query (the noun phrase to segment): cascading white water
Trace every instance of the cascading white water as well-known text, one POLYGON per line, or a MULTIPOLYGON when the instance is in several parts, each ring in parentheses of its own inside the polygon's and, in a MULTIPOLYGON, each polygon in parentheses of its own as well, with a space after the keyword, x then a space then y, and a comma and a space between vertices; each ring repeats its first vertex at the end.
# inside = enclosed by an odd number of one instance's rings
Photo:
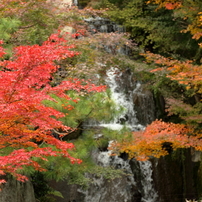
POLYGON ((132 202, 131 200, 134 193, 132 191, 134 186, 136 188, 136 184, 133 177, 133 174, 128 161, 125 161, 117 156, 113 156, 111 155, 111 151, 106 151, 104 152, 100 152, 96 155, 96 159, 98 164, 104 167, 113 167, 119 169, 123 169, 126 174, 126 175, 120 177, 113 180, 108 181, 102 177, 95 177, 91 178, 92 182, 92 187, 89 189, 84 191, 82 190, 78 190, 81 192, 85 195, 85 202, 132 202))
MULTIPOLYGON (((140 170, 141 178, 141 188, 138 188, 133 176, 133 174, 128 160, 126 161, 119 157, 110 155, 113 153, 109 150, 110 151, 100 152, 96 154, 96 160, 98 164, 104 167, 110 166, 115 168, 124 169, 129 176, 126 182, 128 188, 122 187, 122 178, 118 180, 116 184, 112 184, 113 188, 114 199, 111 195, 110 202, 117 202, 117 196, 122 198, 121 200, 124 202, 131 202, 134 193, 132 193, 132 187, 136 187, 141 196, 141 202, 158 202, 158 196, 153 186, 152 173, 152 165, 150 161, 138 162, 140 170)), ((109 123, 101 123, 100 126, 109 128, 113 130, 118 130, 122 129, 123 125, 122 126, 123 119, 125 126, 133 131, 142 130, 146 127, 138 123, 136 116, 136 112, 134 111, 133 94, 137 92, 141 88, 141 84, 137 83, 133 91, 127 92, 127 96, 120 87, 120 83, 116 82, 122 77, 122 72, 115 68, 110 68, 106 73, 106 82, 109 87, 111 91, 111 97, 117 105, 117 110, 121 107, 124 108, 123 112, 120 116, 115 117, 113 121, 109 123)), ((105 201, 107 193, 111 191, 107 190, 103 178, 93 178, 93 183, 96 188, 95 189, 96 194, 92 194, 92 190, 87 190, 85 193, 85 202, 96 202, 105 201)), ((111 144, 112 140, 108 143, 111 144)), ((128 78, 129 81, 132 78, 128 78)))
POLYGON ((123 128, 123 124, 120 122, 124 122, 126 127, 131 129, 132 131, 139 130, 143 130, 144 126, 140 124, 138 124, 138 121, 136 117, 136 113, 134 110, 133 104, 133 100, 132 96, 134 92, 138 91, 141 85, 140 83, 137 83, 135 88, 133 92, 129 92, 128 95, 124 94, 123 90, 122 89, 121 90, 117 81, 117 78, 121 78, 122 72, 117 69, 112 67, 112 68, 107 71, 106 73, 107 77, 106 78, 106 82, 110 89, 111 93, 111 97, 117 105, 117 110, 118 110, 122 107, 124 110, 122 114, 117 117, 115 117, 113 121, 109 123, 103 123, 99 125, 106 127, 107 127, 113 130, 119 130, 123 128))
POLYGON ((73 0, 73 4, 76 6, 78 6, 78 0, 73 0))
MULTIPOLYGON (((138 124, 138 121, 136 117, 136 113, 134 110, 134 106, 133 99, 132 95, 137 92, 141 88, 141 84, 137 83, 133 91, 126 95, 120 88, 118 83, 117 82, 117 78, 120 78, 122 73, 117 69, 116 68, 112 68, 107 71, 107 75, 106 82, 108 85, 111 91, 111 96, 117 105, 122 107, 125 109, 122 115, 118 117, 116 117, 112 123, 105 124, 101 124, 104 126, 109 127, 113 129, 117 129, 117 130, 121 128, 121 124, 119 122, 120 119, 125 119, 125 118, 127 114, 127 119, 125 123, 132 131, 137 130, 143 130, 144 128, 145 127, 140 124, 138 124)), ((154 189, 152 182, 153 182, 152 177, 152 165, 150 161, 145 161, 143 162, 139 162, 140 169, 142 178, 141 182, 143 189, 142 194, 141 192, 142 197, 141 202, 157 202, 158 195, 157 194, 154 189)), ((101 162, 105 161, 105 164, 109 163, 111 163, 105 160, 109 160, 105 158, 104 159, 102 155, 106 155, 102 153, 99 155, 102 156, 100 159, 101 162)), ((120 161, 120 157, 115 157, 117 158, 113 160, 115 161, 120 161)), ((127 165, 130 167, 128 163, 127 165)))
POLYGON ((140 170, 141 170, 142 179, 141 181, 143 189, 142 197, 141 202, 157 202, 158 200, 158 195, 155 190, 152 183, 153 182, 152 175, 152 165, 150 161, 139 161, 140 170))

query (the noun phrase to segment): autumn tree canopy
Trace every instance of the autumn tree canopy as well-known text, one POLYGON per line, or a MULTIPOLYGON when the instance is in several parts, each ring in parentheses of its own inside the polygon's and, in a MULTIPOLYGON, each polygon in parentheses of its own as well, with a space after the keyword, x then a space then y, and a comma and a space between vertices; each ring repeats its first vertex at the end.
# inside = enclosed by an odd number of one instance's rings
POLYGON ((197 150, 202 151, 202 147, 201 134, 197 134, 194 137, 194 130, 185 125, 181 124, 168 123, 161 120, 156 120, 146 127, 145 131, 139 131, 133 132, 132 140, 123 140, 120 142, 114 142, 110 147, 114 152, 118 151, 119 152, 128 154, 129 158, 135 158, 138 160, 142 161, 146 160, 150 157, 154 157, 159 158, 166 155, 179 148, 189 148, 191 147, 197 150))
POLYGON ((159 5, 159 7, 163 7, 167 9, 168 10, 173 10, 176 17, 178 17, 182 18, 187 25, 182 31, 183 32, 189 32, 193 35, 193 39, 199 40, 202 36, 202 14, 201 10, 202 8, 202 4, 200 0, 187 0, 183 1, 179 0, 180 1, 173 0, 169 0, 165 1, 161 0, 149 0, 148 3, 151 3, 159 5))
MULTIPOLYGON (((62 124, 62 122, 57 119, 66 115, 42 104, 43 100, 54 100, 51 95, 54 94, 69 100, 73 100, 65 93, 70 90, 88 92, 99 92, 104 90, 103 86, 96 86, 87 82, 76 80, 68 81, 64 81, 59 85, 51 88, 50 83, 52 75, 58 68, 55 62, 69 57, 73 57, 80 53, 70 50, 75 46, 71 45, 66 45, 67 42, 56 34, 52 34, 41 46, 37 45, 27 46, 19 46, 14 49, 13 57, 9 60, 2 60, 0 63, 1 68, 0 75, 0 79, 2 84, 0 88, 0 107, 1 111, 0 120, 0 145, 1 151, 0 162, 0 174, 3 175, 9 173, 15 176, 19 180, 23 181, 28 178, 20 173, 24 166, 28 166, 32 167, 36 170, 43 171, 46 169, 38 163, 38 159, 47 161, 46 157, 51 156, 60 156, 69 159, 71 163, 82 163, 80 160, 69 155, 68 151, 74 148, 74 144, 61 141, 62 136, 58 139, 52 135, 52 129, 57 130, 63 130, 65 135, 73 129, 62 124)), ((0 48, 0 55, 3 59, 5 53, 3 48, 0 48)), ((5 181, 1 179, 1 184, 5 181)), ((66 105, 71 109, 68 103, 66 105)), ((73 101, 78 102, 75 98, 73 101)))
POLYGON ((2 0, 0 7, 0 15, 1 19, 0 24, 0 29, 2 33, 9 34, 9 36, 1 38, 7 43, 6 45, 7 47, 25 44, 40 44, 44 41, 56 30, 64 23, 65 19, 64 12, 68 11, 63 8, 59 8, 57 4, 55 4, 53 0, 27 0, 29 1, 23 0, 2 0))
MULTIPOLYGON (((166 98, 167 105, 168 115, 178 115, 190 125, 194 125, 201 132, 201 126, 202 120, 201 111, 202 107, 201 103, 202 95, 202 77, 201 54, 198 61, 194 60, 182 59, 175 59, 172 57, 168 57, 162 56, 162 54, 147 53, 143 55, 146 57, 147 62, 154 62, 155 68, 150 71, 158 75, 164 75, 171 80, 176 81, 181 85, 182 89, 184 88, 181 99, 177 99, 173 97, 166 98), (192 97, 192 101, 190 104, 186 97, 192 97)), ((149 1, 149 3, 154 3, 159 5, 159 7, 164 7, 169 10, 173 10, 173 15, 181 18, 186 22, 186 27, 180 32, 189 32, 192 34, 192 38, 200 42, 200 41, 202 34, 201 11, 202 5, 201 1, 157 1, 149 1)), ((198 44, 200 47, 200 43, 198 44)))
POLYGON ((107 17, 125 26, 127 31, 131 34, 132 39, 142 51, 148 65, 146 72, 149 78, 147 81, 152 89, 157 100, 160 95, 165 103, 164 120, 155 121, 146 127, 145 131, 138 131, 133 133, 133 140, 128 141, 126 140, 121 142, 115 141, 112 147, 115 152, 119 150, 128 153, 131 158, 145 159, 149 156, 159 157, 168 153, 163 146, 167 142, 172 149, 192 147, 201 150, 201 130, 202 118, 201 114, 202 110, 201 99, 202 99, 201 92, 202 71, 201 62, 201 36, 202 31, 201 16, 202 4, 200 0, 195 1, 155 0, 133 0, 129 2, 122 0, 117 1, 113 0, 107 0, 101 7, 107 8, 107 17))
MULTIPOLYGON (((79 102, 79 98, 73 98, 66 93, 73 90, 82 96, 91 92, 99 92, 104 90, 104 86, 96 86, 88 82, 73 79, 64 81, 59 85, 51 86, 52 75, 58 70, 60 64, 69 71, 71 75, 80 75, 85 78, 88 70, 90 78, 97 68, 104 74, 104 69, 115 60, 105 53, 103 44, 112 47, 113 58, 115 56, 120 45, 127 45, 129 41, 121 39, 126 34, 103 34, 97 33, 92 37, 82 37, 79 41, 75 38, 87 34, 81 21, 83 13, 76 8, 64 15, 64 12, 57 12, 51 1, 40 0, 18 1, 11 0, 7 1, 3 0, 4 6, 0 6, 0 31, 3 30, 0 35, 5 42, 0 49, 1 63, 0 79, 2 84, 0 88, 0 107, 1 111, 0 120, 0 146, 1 150, 0 165, 0 174, 10 173, 22 181, 27 179, 20 171, 26 166, 32 167, 36 170, 45 171, 42 161, 47 161, 49 156, 56 156, 69 159, 71 163, 81 163, 80 159, 69 155, 75 145, 62 141, 62 134, 66 135, 75 130, 61 122, 64 117, 68 117, 69 111, 73 111, 75 105, 79 102), (68 20, 68 25, 73 25, 77 28, 81 28, 74 35, 74 44, 83 46, 79 49, 75 49, 75 46, 54 34, 44 42, 48 35, 64 24, 65 20, 68 20), (2 48, 10 46, 16 46, 9 57, 4 57, 6 51, 2 48), (53 128, 55 132, 62 131, 56 139, 52 134, 53 128), (49 106, 56 103, 55 110, 49 106), (80 50, 85 54, 80 54, 74 50, 80 50), (105 66, 100 65, 100 61, 105 62, 105 66), (59 98, 63 99, 60 106, 59 98), (63 108, 57 112, 56 108, 63 108), (117 46, 111 46, 113 42, 117 46), (95 57, 98 62, 95 65, 95 57), (73 24, 77 20, 78 24, 73 24)), ((129 141, 122 136, 119 141, 114 142, 113 149, 128 153, 131 158, 135 157, 144 160, 149 156, 159 157, 169 153, 163 146, 167 141, 173 149, 192 147, 201 150, 200 140, 201 136, 201 54, 200 50, 201 26, 201 1, 190 1, 191 5, 186 1, 161 1, 133 0, 129 2, 122 0, 108 0, 103 7, 107 9, 107 17, 124 25, 131 34, 131 38, 137 46, 144 50, 149 50, 153 52, 145 55, 147 61, 153 65, 149 68, 152 75, 156 75, 154 83, 164 78, 177 82, 180 87, 180 99, 172 96, 165 99, 168 118, 174 115, 180 118, 181 124, 167 123, 163 121, 155 121, 148 126, 145 131, 139 131, 133 132, 133 140, 129 141)), ((120 65, 120 57, 115 66, 120 65)), ((95 14, 90 8, 88 13, 95 14)), ((78 140, 81 146, 84 141, 78 140)), ((123 59, 123 67, 127 66, 123 59)), ((88 140, 93 142, 92 137, 88 140)), ((103 110, 104 116, 107 112, 103 110)))
MULTIPOLYGON (((175 54, 185 58, 193 59, 193 58, 198 60, 200 50, 198 46, 199 40, 198 42, 191 38, 190 32, 186 32, 185 30, 190 23, 191 26, 191 21, 184 19, 183 12, 185 11, 180 11, 183 13, 177 13, 172 9, 167 9, 163 6, 159 7, 159 5, 154 2, 152 4, 151 1, 145 0, 131 0, 129 3, 123 0, 117 1, 111 0, 107 0, 106 7, 108 8, 107 13, 110 18, 120 24, 123 24, 126 28, 127 32, 130 32, 133 40, 144 50, 165 55, 175 54)), ((192 17, 196 14, 193 9, 192 17)), ((166 0, 161 2, 167 2, 166 0)))

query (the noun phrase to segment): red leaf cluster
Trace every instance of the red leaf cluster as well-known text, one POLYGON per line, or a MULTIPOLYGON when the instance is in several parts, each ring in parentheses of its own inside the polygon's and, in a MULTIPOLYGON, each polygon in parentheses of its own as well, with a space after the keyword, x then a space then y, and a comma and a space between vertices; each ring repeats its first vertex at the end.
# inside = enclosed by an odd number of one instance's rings
MULTIPOLYGON (((35 157, 45 160, 47 156, 62 156, 69 159, 72 163, 81 163, 81 160, 72 157, 68 154, 68 150, 74 148, 73 144, 61 141, 51 136, 51 129, 57 129, 70 130, 70 127, 64 125, 59 121, 55 119, 64 116, 64 114, 42 104, 43 99, 54 99, 49 95, 54 94, 70 99, 65 93, 69 90, 92 92, 99 92, 104 90, 105 86, 96 86, 88 82, 86 82, 84 86, 83 81, 76 80, 66 81, 55 87, 49 85, 51 76, 58 68, 54 61, 59 61, 69 57, 73 57, 80 53, 70 50, 75 46, 69 46, 64 39, 58 37, 58 35, 54 34, 40 46, 39 45, 27 46, 20 46, 15 48, 13 56, 11 60, 5 60, 0 62, 1 69, 0 74, 0 150, 0 174, 10 173, 22 181, 26 180, 27 178, 18 174, 18 170, 23 168, 23 166, 31 166, 40 171, 45 170, 32 158, 35 157), (51 147, 40 148, 39 143, 43 143, 46 145, 51 145, 51 147), (10 148, 11 152, 6 152, 5 148, 10 148)), ((0 52, 1 57, 5 52, 1 47, 0 52)), ((70 111, 72 109, 69 105, 70 111)))

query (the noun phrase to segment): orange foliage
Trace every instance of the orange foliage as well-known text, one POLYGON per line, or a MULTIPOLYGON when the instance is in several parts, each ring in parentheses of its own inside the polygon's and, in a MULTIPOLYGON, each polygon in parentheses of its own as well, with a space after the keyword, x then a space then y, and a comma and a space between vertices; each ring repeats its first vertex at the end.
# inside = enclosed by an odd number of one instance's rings
POLYGON ((157 68, 151 71, 151 72, 155 72, 159 71, 166 70, 167 74, 167 78, 168 76, 171 80, 175 80, 177 81, 181 84, 185 85, 187 89, 193 89, 195 93, 202 93, 202 66, 200 65, 194 65, 193 66, 192 61, 181 61, 163 57, 163 56, 156 54, 150 53, 146 53, 148 54, 144 54, 144 55, 149 62, 154 61, 157 65, 161 65, 161 68, 157 67, 157 68))
POLYGON ((200 9, 201 9, 201 2, 199 1, 194 1, 170 0, 150 0, 146 3, 149 3, 158 4, 160 9, 161 8, 163 7, 169 10, 174 10, 174 12, 178 13, 184 20, 189 19, 190 21, 190 22, 185 30, 182 30, 182 32, 189 32, 193 35, 193 39, 199 40, 202 36, 202 13, 200 9))
MULTIPOLYGON (((186 121, 187 124, 190 124, 195 125, 196 129, 202 121, 201 107, 200 102, 201 102, 202 86, 202 66, 200 65, 194 65, 193 66, 192 61, 180 61, 169 58, 166 58, 160 55, 151 53, 146 53, 148 54, 144 54, 144 55, 149 62, 154 61, 157 67, 157 68, 150 71, 154 73, 160 75, 163 73, 167 75, 166 76, 172 80, 178 81, 179 84, 183 85, 186 89, 189 95, 194 97, 195 99, 196 104, 191 106, 190 104, 185 103, 184 104, 182 100, 177 100, 176 98, 172 97, 167 98, 165 99, 167 107, 167 112, 169 112, 168 116, 173 115, 173 114, 177 115, 181 118, 186 121)), ((183 100, 183 95, 182 98, 183 100)))
POLYGON ((133 140, 128 141, 126 140, 118 143, 114 142, 111 146, 112 149, 118 151, 127 153, 129 156, 129 158, 135 158, 139 160, 146 160, 151 156, 159 158, 159 157, 167 155, 169 153, 168 149, 175 150, 178 148, 184 148, 193 147, 198 150, 202 150, 202 141, 197 137, 192 136, 188 136, 189 133, 193 132, 192 129, 188 128, 184 125, 171 123, 166 123, 160 120, 157 120, 151 123, 144 131, 139 131, 133 132, 133 140), (167 145, 171 148, 167 148, 166 146, 167 145))
POLYGON ((166 3, 165 6, 166 9, 171 10, 178 8, 181 6, 181 2, 176 2, 178 3, 166 3))

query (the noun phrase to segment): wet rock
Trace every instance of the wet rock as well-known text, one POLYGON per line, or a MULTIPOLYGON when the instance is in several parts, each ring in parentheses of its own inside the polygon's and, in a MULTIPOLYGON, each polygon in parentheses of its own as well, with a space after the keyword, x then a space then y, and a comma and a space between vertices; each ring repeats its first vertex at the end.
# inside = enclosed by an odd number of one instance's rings
POLYGON ((151 123, 151 122, 155 120, 155 105, 153 96, 152 92, 147 89, 146 89, 144 85, 142 85, 139 90, 134 92, 133 95, 134 109, 136 112, 137 119, 139 120, 140 124, 146 125, 151 123))

